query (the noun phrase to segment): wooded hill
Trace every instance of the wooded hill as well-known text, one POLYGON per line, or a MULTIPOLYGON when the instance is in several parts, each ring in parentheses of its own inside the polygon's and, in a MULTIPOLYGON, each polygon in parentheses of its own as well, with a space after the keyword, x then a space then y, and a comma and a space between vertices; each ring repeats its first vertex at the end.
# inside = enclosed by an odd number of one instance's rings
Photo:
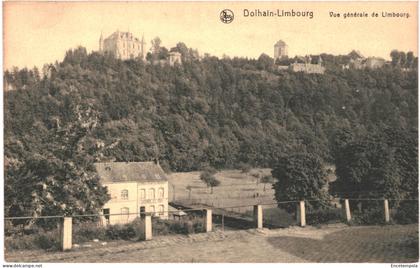
MULTIPOLYGON (((388 66, 373 70, 343 70, 332 63, 335 58, 330 55, 329 67, 324 75, 277 71, 263 56, 256 60, 242 58, 222 59, 208 56, 199 61, 188 50, 182 51, 183 65, 173 67, 147 64, 139 60, 120 61, 111 56, 94 53, 88 54, 83 47, 68 51, 63 62, 45 66, 41 76, 38 70, 16 69, 5 72, 5 79, 16 89, 4 93, 4 132, 6 171, 6 180, 30 171, 38 174, 40 184, 52 171, 51 162, 60 159, 60 164, 54 163, 66 170, 71 167, 76 174, 78 169, 92 171, 89 165, 95 161, 148 161, 158 158, 162 166, 173 171, 199 170, 207 166, 218 168, 232 168, 241 163, 262 167, 270 167, 282 156, 298 152, 316 153, 324 162, 334 163, 337 146, 337 133, 350 133, 354 138, 373 134, 381 136, 385 129, 395 129, 408 135, 417 135, 418 110, 417 95, 417 70, 404 70, 398 66, 388 66), (40 174, 39 158, 44 160, 45 174, 40 174), (31 159, 35 161, 32 167, 28 167, 31 159), (21 169, 23 165, 27 166, 24 173, 21 169)), ((9 181, 10 188, 17 183, 9 181)), ((63 171, 64 177, 70 176, 63 171)), ((410 164, 417 165, 416 160, 410 164)))
POLYGON ((274 71, 257 60, 205 58, 201 61, 188 59, 188 55, 183 55, 184 65, 176 67, 147 65, 140 61, 122 61, 95 53, 88 55, 85 49, 80 48, 68 52, 63 62, 49 66, 49 77, 38 78, 34 72, 26 70, 26 78, 21 70, 8 74, 18 90, 5 93, 5 153, 7 158, 20 160, 27 153, 42 152, 44 134, 58 125, 62 127, 73 121, 71 114, 74 107, 88 107, 95 112, 96 128, 89 135, 93 145, 102 143, 100 161, 106 158, 118 161, 143 161, 158 158, 163 165, 175 171, 197 170, 206 165, 221 168, 235 167, 240 162, 266 167, 281 155, 296 151, 317 152, 325 161, 333 161, 331 153, 335 131, 342 129, 348 129, 357 134, 381 132, 384 127, 408 129, 417 129, 417 71, 405 72, 390 67, 373 70, 330 70, 324 75, 320 75, 274 71))

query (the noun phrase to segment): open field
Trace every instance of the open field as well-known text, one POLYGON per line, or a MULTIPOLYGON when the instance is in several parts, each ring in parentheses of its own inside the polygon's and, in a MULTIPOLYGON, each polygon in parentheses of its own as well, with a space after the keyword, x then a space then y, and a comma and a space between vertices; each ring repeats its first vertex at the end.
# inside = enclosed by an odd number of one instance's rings
POLYGON ((242 208, 231 208, 232 211, 242 213, 250 210, 252 205, 259 203, 269 204, 274 202, 274 191, 270 184, 266 184, 258 183, 257 178, 252 174, 259 174, 260 177, 271 174, 271 169, 253 169, 247 173, 243 173, 239 170, 225 170, 218 172, 215 176, 221 182, 219 186, 213 188, 213 193, 200 179, 200 172, 190 172, 172 173, 169 177, 170 191, 170 200, 186 204, 200 204, 217 207, 250 206, 242 208), (192 188, 189 191, 188 187, 192 188))
POLYGON ((159 236, 150 241, 137 242, 119 241, 108 243, 105 247, 95 242, 90 248, 81 248, 66 252, 24 251, 5 252, 5 259, 10 262, 164 262, 395 262, 418 262, 418 224, 408 225, 398 225, 351 227, 341 224, 317 228, 313 227, 278 229, 249 230, 217 232, 186 235, 159 236))

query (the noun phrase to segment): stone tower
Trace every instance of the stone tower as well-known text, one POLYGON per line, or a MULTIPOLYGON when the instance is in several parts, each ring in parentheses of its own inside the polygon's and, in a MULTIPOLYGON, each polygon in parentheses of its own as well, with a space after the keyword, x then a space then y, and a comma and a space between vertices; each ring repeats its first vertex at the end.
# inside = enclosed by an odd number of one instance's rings
POLYGON ((284 41, 280 40, 274 45, 274 61, 278 60, 276 59, 281 59, 281 58, 289 56, 288 55, 288 47, 286 43, 284 41))

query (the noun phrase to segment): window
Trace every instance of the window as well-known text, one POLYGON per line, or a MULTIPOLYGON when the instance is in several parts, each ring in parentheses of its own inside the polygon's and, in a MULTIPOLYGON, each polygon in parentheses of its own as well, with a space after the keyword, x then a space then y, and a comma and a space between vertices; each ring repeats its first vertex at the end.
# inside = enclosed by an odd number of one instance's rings
POLYGON ((146 199, 146 190, 144 189, 140 189, 140 199, 142 200, 146 199))
POLYGON ((140 209, 139 214, 140 212, 140 218, 143 219, 145 218, 146 214, 145 215, 146 210, 146 207, 145 206, 141 206, 140 209))
POLYGON ((152 205, 150 207, 150 212, 152 215, 153 216, 154 216, 156 211, 155 212, 155 207, 156 206, 152 205))
POLYGON ((164 198, 164 188, 159 188, 158 193, 158 198, 164 198))
POLYGON ((155 189, 151 188, 150 190, 149 188, 149 194, 148 199, 155 199, 155 189))
POLYGON ((129 218, 129 208, 125 207, 121 208, 121 221, 125 223, 127 223, 129 218))
POLYGON ((128 190, 125 189, 121 191, 121 199, 124 200, 128 200, 128 190))
POLYGON ((164 215, 164 206, 163 205, 159 205, 159 215, 164 215))

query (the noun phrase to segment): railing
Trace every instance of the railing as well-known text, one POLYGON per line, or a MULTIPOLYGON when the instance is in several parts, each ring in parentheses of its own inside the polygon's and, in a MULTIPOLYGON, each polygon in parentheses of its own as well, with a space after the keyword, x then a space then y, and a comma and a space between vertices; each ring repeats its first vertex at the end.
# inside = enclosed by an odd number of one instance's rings
POLYGON ((357 217, 372 212, 377 221, 379 216, 384 224, 392 222, 394 216, 399 216, 393 211, 397 205, 406 204, 406 208, 418 211, 418 199, 356 199, 350 198, 341 200, 338 207, 322 208, 318 210, 310 209, 316 202, 323 202, 317 199, 284 201, 238 206, 184 208, 177 211, 162 211, 169 216, 166 221, 153 218, 150 213, 128 213, 106 214, 72 215, 47 215, 35 217, 28 216, 18 217, 5 217, 6 224, 5 229, 6 241, 23 237, 22 233, 31 233, 22 227, 30 222, 35 223, 40 220, 46 226, 45 237, 38 242, 46 242, 50 239, 63 250, 70 250, 73 246, 73 242, 96 235, 105 239, 151 240, 154 236, 168 234, 206 232, 228 228, 241 229, 270 227, 268 228, 285 227, 294 224, 303 227, 309 224, 315 224, 333 222, 352 222, 357 217), (136 221, 123 225, 111 225, 101 224, 100 218, 115 216, 129 216, 135 215, 136 221), (283 205, 289 208, 295 208, 294 219, 282 209, 283 205), (357 205, 365 203, 365 210, 357 205), (366 204, 371 204, 367 208, 366 204))

